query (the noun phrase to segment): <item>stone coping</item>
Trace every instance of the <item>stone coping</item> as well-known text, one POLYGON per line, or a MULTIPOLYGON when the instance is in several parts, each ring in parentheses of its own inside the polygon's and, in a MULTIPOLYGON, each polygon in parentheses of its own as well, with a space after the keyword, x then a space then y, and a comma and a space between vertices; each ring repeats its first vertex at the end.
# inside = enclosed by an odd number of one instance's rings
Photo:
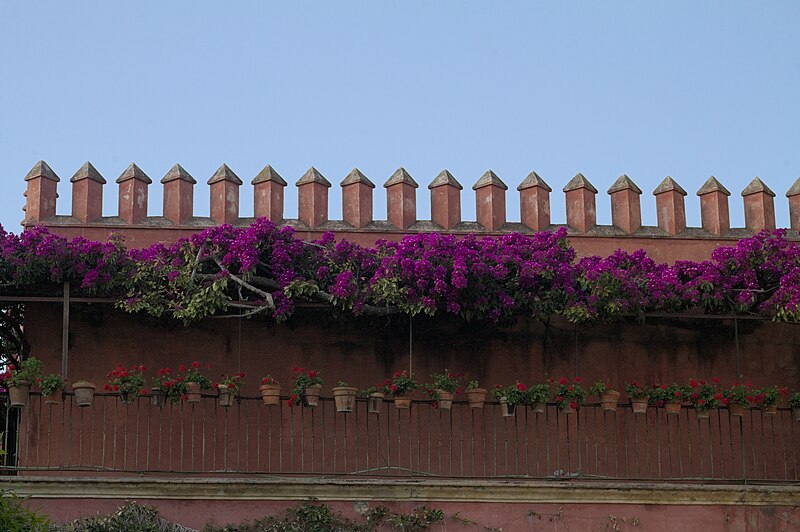
POLYGON ((304 500, 314 498, 325 501, 343 500, 496 503, 635 504, 678 505, 707 505, 800 506, 800 483, 788 485, 760 485, 661 483, 614 483, 606 482, 458 479, 415 479, 397 478, 375 479, 331 478, 291 478, 281 477, 259 478, 129 478, 18 476, 0 478, 0 487, 34 499, 133 499, 240 500, 304 500))

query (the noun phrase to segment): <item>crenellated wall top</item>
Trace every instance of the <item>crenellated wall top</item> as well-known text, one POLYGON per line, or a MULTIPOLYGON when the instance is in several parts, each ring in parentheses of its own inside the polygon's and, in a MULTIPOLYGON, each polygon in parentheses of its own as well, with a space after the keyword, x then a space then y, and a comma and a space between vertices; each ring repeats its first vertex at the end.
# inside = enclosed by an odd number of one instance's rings
MULTIPOLYGON (((393 239, 408 233, 436 231, 458 234, 473 233, 493 234, 540 231, 566 225, 573 241, 584 237, 610 240, 601 247, 630 247, 627 242, 668 239, 719 242, 738 239, 764 229, 776 229, 775 194, 758 176, 741 192, 745 222, 744 227, 730 227, 729 204, 731 193, 712 175, 698 189, 702 226, 686 227, 686 190, 668 175, 654 190, 658 226, 643 226, 640 202, 642 191, 628 175, 621 175, 607 191, 611 204, 611 224, 597 224, 596 216, 597 188, 580 172, 563 187, 567 223, 554 223, 550 216, 551 188, 536 172, 531 172, 517 188, 520 220, 506 219, 507 185, 490 169, 468 191, 445 169, 429 183, 431 220, 420 220, 417 216, 418 183, 403 167, 396 170, 383 185, 386 190, 387 220, 372 219, 375 184, 356 168, 339 183, 342 190, 342 220, 329 220, 328 190, 333 186, 314 166, 297 180, 298 219, 284 218, 284 191, 289 183, 269 164, 252 179, 255 217, 267 217, 275 223, 292 226, 302 235, 312 238, 324 231, 336 231, 363 243, 382 238, 393 239), (461 214, 462 194, 474 194, 477 220, 463 220, 461 214)), ((99 237, 110 231, 123 234, 137 244, 171 240, 217 224, 248 225, 254 218, 239 216, 239 190, 244 182, 225 163, 209 178, 210 217, 196 217, 193 212, 195 180, 179 163, 169 169, 161 180, 164 202, 161 216, 147 213, 147 193, 152 181, 135 163, 126 168, 118 178, 118 215, 102 216, 103 191, 107 181, 88 161, 71 177, 72 205, 71 215, 56 215, 58 174, 45 162, 39 160, 25 177, 27 184, 24 226, 44 225, 61 234, 99 237)), ((786 192, 792 232, 800 230, 800 178, 786 192)))

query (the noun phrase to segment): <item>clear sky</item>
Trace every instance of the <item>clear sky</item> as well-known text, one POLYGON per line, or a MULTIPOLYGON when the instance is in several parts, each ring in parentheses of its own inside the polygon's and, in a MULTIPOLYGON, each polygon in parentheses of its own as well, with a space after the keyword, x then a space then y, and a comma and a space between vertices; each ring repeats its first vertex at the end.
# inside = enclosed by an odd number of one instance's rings
MULTIPOLYGON (((698 188, 711 173, 730 189, 733 226, 744 225, 740 192, 756 174, 775 190, 778 225, 789 224, 785 192, 800 174, 800 1, 746 2, 478 2, 426 1, 373 2, 177 2, 33 2, 2 0, 0 10, 0 223, 16 232, 22 217, 24 174, 42 158, 60 175, 58 214, 70 214, 70 176, 88 159, 106 177, 104 215, 116 214, 117 176, 133 161, 151 176, 150 214, 161 214, 161 177, 177 161, 197 179, 195 214, 208 215, 208 177, 225 161, 246 183, 241 189, 242 215, 252 215, 251 178, 268 162, 292 184, 313 164, 331 181, 330 218, 341 218, 340 180, 356 166, 377 184, 375 219, 386 219, 384 182, 398 166, 404 166, 419 183, 418 217, 429 217, 428 184, 442 168, 448 168, 465 187, 462 197, 463 219, 474 219, 475 203, 471 185, 490 167, 509 185, 508 219, 519 220, 517 184, 533 169, 552 186, 553 223, 565 223, 562 187, 579 170, 598 188, 598 223, 611 223, 607 188, 623 172, 641 186, 644 224, 656 224, 653 188, 668 174, 686 188, 688 224, 700 226, 698 188)), ((296 217, 296 188, 287 187, 286 217, 296 217)))

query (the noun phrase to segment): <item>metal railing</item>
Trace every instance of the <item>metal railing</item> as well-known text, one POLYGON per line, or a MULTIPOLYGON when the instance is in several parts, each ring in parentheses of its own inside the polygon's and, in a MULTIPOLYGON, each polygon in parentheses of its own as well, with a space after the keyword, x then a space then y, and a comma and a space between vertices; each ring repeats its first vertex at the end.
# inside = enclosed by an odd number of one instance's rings
POLYGON ((451 410, 433 409, 428 402, 415 402, 410 410, 397 409, 390 401, 384 402, 378 414, 368 413, 366 401, 358 400, 354 413, 336 413, 333 400, 324 397, 316 408, 264 405, 259 397, 239 397, 231 408, 220 406, 216 397, 204 396, 200 403, 183 403, 154 406, 146 396, 124 405, 116 394, 96 394, 93 407, 79 408, 68 393, 62 403, 48 406, 35 394, 26 407, 6 410, 3 473, 88 472, 122 476, 134 474, 214 476, 219 475, 298 475, 427 476, 483 478, 588 479, 673 481, 797 482, 800 425, 786 408, 772 415, 754 409, 739 418, 724 409, 713 411, 708 419, 700 419, 693 409, 683 408, 679 415, 667 415, 663 409, 649 408, 646 414, 634 414, 628 405, 620 405, 616 412, 605 412, 596 404, 583 405, 576 414, 565 414, 549 404, 544 413, 534 413, 530 408, 518 407, 514 417, 502 417, 500 405, 488 401, 482 410, 456 400, 451 410))

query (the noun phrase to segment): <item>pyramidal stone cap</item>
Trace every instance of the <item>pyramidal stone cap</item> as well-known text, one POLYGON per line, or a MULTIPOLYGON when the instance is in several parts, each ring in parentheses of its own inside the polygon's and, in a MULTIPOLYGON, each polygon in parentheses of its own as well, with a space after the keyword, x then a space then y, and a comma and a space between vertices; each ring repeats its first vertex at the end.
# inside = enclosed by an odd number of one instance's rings
POLYGON ((176 180, 181 180, 186 181, 192 184, 196 184, 196 180, 179 164, 176 163, 165 175, 160 182, 163 183, 167 183, 176 180))
POLYGON ((243 183, 241 179, 224 163, 223 163, 212 176, 208 181, 207 184, 213 184, 222 181, 229 181, 234 183, 238 185, 242 185, 243 183))
POLYGON ((754 194, 761 192, 765 193, 772 197, 775 197, 775 193, 758 177, 755 177, 745 188, 741 193, 742 196, 746 196, 754 194))
POLYGON ((410 185, 415 188, 418 188, 419 186, 416 182, 404 168, 400 167, 395 171, 389 179, 382 185, 386 188, 397 184, 404 183, 410 185))
POLYGON ((444 169, 439 173, 436 177, 428 186, 429 189, 432 189, 443 186, 451 186, 455 187, 459 190, 463 190, 463 187, 448 170, 444 169))
POLYGON ((580 189, 585 188, 592 192, 596 194, 598 192, 596 188, 587 180, 583 174, 579 172, 571 179, 563 189, 563 192, 567 192, 580 189))
POLYGON ((69 182, 74 182, 79 181, 85 179, 90 179, 102 184, 106 184, 106 180, 102 176, 91 163, 87 161, 72 177, 69 182))
POLYGON ((116 183, 121 183, 127 181, 131 179, 135 179, 143 182, 148 184, 152 184, 152 180, 147 176, 145 172, 140 169, 135 163, 133 163, 117 178, 116 183))
POLYGON ((786 193, 787 198, 788 197, 792 197, 798 195, 800 195, 800 178, 798 178, 792 186, 786 193))
POLYGON ((297 186, 303 185, 311 183, 316 183, 321 184, 327 187, 331 187, 331 183, 313 166, 311 166, 296 183, 296 187, 297 186))
POLYGON ((625 190, 630 190, 638 194, 642 194, 641 190, 625 173, 616 180, 608 190, 606 194, 611 194, 617 192, 625 190))
POLYGON ((653 192, 654 196, 655 195, 671 191, 675 191, 684 196, 688 193, 676 182, 668 175, 656 188, 653 192))
POLYGON ((374 182, 370 181, 359 169, 355 168, 350 171, 346 177, 341 181, 340 186, 344 187, 345 186, 355 184, 364 184, 371 188, 375 188, 374 182))
POLYGON ((58 182, 61 180, 43 159, 36 163, 26 175, 24 179, 26 181, 41 177, 58 182))
POLYGON ((696 195, 701 196, 713 192, 720 192, 727 196, 731 195, 728 189, 722 185, 712 174, 705 182, 697 192, 696 195))
POLYGON ((516 189, 520 191, 528 188, 539 187, 543 188, 548 192, 552 192, 551 188, 535 171, 531 171, 528 175, 520 184, 516 189))
POLYGON ((251 183, 253 185, 265 182, 274 182, 282 186, 287 186, 287 183, 277 171, 276 171, 268 164, 254 177, 251 183))
POLYGON ((508 189, 507 185, 491 170, 487 170, 472 187, 474 191, 487 186, 495 186, 499 187, 504 190, 508 189))

